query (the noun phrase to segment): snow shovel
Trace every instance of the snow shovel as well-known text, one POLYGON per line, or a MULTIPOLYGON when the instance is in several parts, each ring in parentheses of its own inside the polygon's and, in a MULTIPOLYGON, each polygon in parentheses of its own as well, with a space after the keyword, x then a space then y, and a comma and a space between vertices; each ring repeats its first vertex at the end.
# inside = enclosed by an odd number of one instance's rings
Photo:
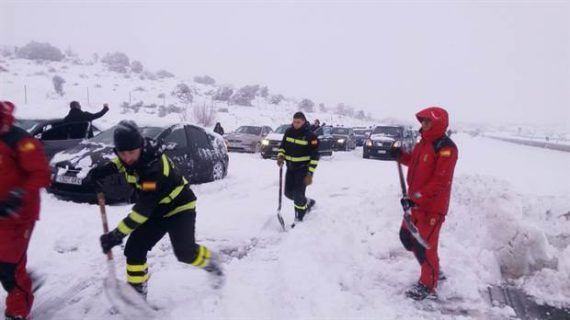
MULTIPOLYGON (((124 319, 151 319, 156 316, 156 312, 145 300, 145 299, 128 284, 117 279, 115 265, 112 250, 111 250, 106 254, 107 260, 108 274, 104 282, 104 286, 105 292, 112 305, 124 319)), ((105 197, 103 193, 98 193, 97 195, 103 226, 103 230, 105 234, 109 232, 105 202, 105 197)))
POLYGON ((279 191, 278 200, 277 217, 281 226, 282 226, 283 231, 286 231, 285 223, 283 218, 281 214, 282 202, 282 187, 283 181, 282 183, 283 177, 283 168, 281 165, 279 168, 279 191))
MULTIPOLYGON (((416 240, 420 245, 427 249, 431 248, 430 247, 427 242, 423 239, 414 223, 412 222, 410 209, 406 209, 408 210, 404 210, 404 222, 407 228, 411 234, 416 240)), ((398 170, 401 188, 403 197, 407 197, 407 190, 406 183, 404 177, 401 162, 397 161, 398 170)))

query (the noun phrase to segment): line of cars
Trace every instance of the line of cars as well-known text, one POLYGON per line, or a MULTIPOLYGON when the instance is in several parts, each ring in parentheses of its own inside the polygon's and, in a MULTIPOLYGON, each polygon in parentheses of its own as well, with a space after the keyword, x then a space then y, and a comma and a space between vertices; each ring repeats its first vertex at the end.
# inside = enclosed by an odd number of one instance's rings
MULTIPOLYGON (((63 199, 84 202, 92 202, 96 201, 93 187, 89 173, 91 169, 106 162, 115 157, 113 146, 113 135, 115 126, 103 131, 98 130, 89 123, 84 123, 86 132, 85 138, 77 139, 66 134, 69 123, 65 123, 60 120, 22 120, 16 123, 25 129, 37 138, 44 144, 52 169, 52 184, 47 191, 63 199)), ((155 139, 162 144, 166 153, 191 183, 202 183, 222 179, 228 174, 229 158, 225 142, 221 136, 208 129, 190 124, 177 124, 163 127, 153 126, 140 127, 143 136, 155 139)), ((104 182, 104 187, 108 201, 112 203, 133 201, 134 193, 130 186, 126 183, 124 176, 118 174, 107 178, 104 182)))

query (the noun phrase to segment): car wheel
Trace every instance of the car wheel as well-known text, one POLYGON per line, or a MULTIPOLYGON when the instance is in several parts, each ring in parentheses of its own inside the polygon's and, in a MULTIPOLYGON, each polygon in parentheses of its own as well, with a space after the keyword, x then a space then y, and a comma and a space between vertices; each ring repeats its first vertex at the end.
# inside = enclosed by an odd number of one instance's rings
POLYGON ((368 159, 370 158, 370 155, 369 154, 364 152, 363 154, 363 158, 368 159))
POLYGON ((220 161, 219 161, 215 163, 212 170, 212 181, 219 180, 223 179, 224 175, 224 171, 225 171, 223 163, 220 161))

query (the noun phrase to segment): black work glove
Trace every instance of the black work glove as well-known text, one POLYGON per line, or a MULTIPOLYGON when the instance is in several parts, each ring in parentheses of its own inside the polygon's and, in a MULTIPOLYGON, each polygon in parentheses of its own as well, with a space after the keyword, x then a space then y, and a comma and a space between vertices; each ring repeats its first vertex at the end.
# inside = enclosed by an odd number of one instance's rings
POLYGON ((404 197, 400 199, 402 207, 406 212, 408 211, 412 208, 416 207, 416 205, 411 199, 407 197, 404 197))
POLYGON ((0 218, 5 218, 14 217, 18 215, 17 213, 21 208, 23 204, 23 198, 25 194, 24 190, 19 188, 15 188, 9 192, 8 196, 5 201, 0 202, 0 218))
POLYGON ((100 241, 103 252, 103 253, 107 254, 112 248, 118 245, 122 244, 122 241, 125 236, 125 235, 121 233, 118 229, 115 229, 110 232, 105 234, 104 234, 100 237, 100 241))
POLYGON ((92 185, 94 189, 95 193, 102 193, 103 191, 103 179, 106 177, 103 172, 102 167, 96 167, 92 169, 91 169, 88 175, 87 176, 87 183, 92 185))

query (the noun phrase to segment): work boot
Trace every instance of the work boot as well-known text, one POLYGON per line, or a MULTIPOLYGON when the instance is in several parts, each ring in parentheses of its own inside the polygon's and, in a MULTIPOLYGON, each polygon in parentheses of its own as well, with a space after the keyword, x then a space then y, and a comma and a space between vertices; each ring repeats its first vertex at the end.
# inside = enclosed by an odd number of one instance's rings
POLYGON ((404 293, 407 297, 418 301, 423 300, 427 298, 434 299, 436 298, 435 292, 433 292, 426 286, 418 282, 419 283, 415 284, 409 289, 404 293))
POLYGON ((145 283, 137 284, 130 284, 135 290, 138 294, 139 293, 146 301, 148 292, 148 287, 147 282, 143 282, 145 283))
POLYGON ((217 253, 212 252, 207 265, 203 270, 207 271, 210 277, 213 289, 219 289, 224 285, 225 281, 225 275, 224 275, 220 259, 217 253))
POLYGON ((306 211, 308 214, 315 205, 316 203, 317 202, 313 199, 308 199, 308 202, 306 211))
POLYGON ((22 316, 11 316, 6 314, 5 316, 5 320, 26 320, 26 317, 22 316))
POLYGON ((447 278, 445 274, 440 270, 438 274, 438 281, 443 281, 447 280, 447 278))

